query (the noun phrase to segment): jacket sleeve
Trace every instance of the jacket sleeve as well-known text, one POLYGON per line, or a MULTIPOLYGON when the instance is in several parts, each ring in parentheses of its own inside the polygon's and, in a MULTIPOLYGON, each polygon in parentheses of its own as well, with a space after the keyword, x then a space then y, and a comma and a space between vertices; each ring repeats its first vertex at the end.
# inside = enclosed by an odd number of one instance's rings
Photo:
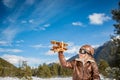
POLYGON ((64 67, 69 68, 74 68, 72 66, 72 62, 67 62, 63 54, 63 52, 58 52, 58 54, 59 60, 63 68, 64 67))
POLYGON ((92 65, 93 75, 93 80, 100 80, 99 72, 98 67, 95 61, 92 65))

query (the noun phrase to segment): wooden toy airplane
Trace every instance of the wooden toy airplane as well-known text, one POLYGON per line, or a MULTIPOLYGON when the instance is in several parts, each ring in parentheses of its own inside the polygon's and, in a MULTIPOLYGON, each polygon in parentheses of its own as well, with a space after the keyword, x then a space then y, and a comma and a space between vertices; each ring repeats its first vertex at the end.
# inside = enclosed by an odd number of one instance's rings
POLYGON ((67 48, 65 48, 69 45, 63 42, 53 41, 51 41, 51 45, 52 43, 53 45, 52 49, 49 50, 56 52, 63 51, 63 52, 67 50, 67 48))

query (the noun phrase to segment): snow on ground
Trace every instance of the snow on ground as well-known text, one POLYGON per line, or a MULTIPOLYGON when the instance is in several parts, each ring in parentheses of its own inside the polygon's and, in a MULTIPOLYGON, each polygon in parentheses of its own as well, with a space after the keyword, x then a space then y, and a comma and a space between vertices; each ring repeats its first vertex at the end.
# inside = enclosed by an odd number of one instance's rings
MULTIPOLYGON (((33 80, 72 80, 72 77, 60 78, 62 77, 50 78, 44 78, 32 77, 33 80)), ((11 77, 0 77, 0 80, 27 80, 23 78, 21 79, 14 77, 15 78, 11 77)), ((117 80, 115 79, 105 78, 104 76, 100 75, 101 79, 102 80, 117 80)))
MULTIPOLYGON (((32 77, 33 80, 72 80, 72 77, 60 78, 42 78, 32 77)), ((26 79, 21 79, 14 77, 15 78, 9 77, 0 77, 0 80, 24 80, 26 79)))
POLYGON ((72 80, 72 77, 60 78, 51 78, 45 79, 41 78, 33 77, 33 80, 72 80))
POLYGON ((20 79, 13 77, 15 78, 9 77, 0 77, 0 80, 18 80, 20 79))

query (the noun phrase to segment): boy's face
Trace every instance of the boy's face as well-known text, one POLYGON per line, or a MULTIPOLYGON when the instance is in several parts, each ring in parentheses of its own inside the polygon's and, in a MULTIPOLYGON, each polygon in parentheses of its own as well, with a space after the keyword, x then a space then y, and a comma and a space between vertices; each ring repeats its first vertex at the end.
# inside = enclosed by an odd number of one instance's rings
POLYGON ((80 48, 79 53, 80 58, 85 58, 83 57, 87 56, 88 51, 87 53, 86 49, 82 48, 80 48))
POLYGON ((80 58, 84 58, 87 54, 79 54, 80 58))

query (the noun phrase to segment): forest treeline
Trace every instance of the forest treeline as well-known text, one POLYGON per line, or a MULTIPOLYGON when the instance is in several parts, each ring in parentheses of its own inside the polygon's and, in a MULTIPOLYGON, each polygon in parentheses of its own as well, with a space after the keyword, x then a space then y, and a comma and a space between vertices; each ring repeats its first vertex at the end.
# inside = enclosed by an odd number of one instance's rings
POLYGON ((58 63, 45 64, 45 63, 41 65, 40 65, 36 68, 32 68, 23 62, 21 66, 19 67, 18 68, 11 64, 1 58, 0 59, 0 77, 8 77, 6 76, 14 77, 23 78, 23 77, 29 80, 32 80, 32 76, 43 78, 58 77, 67 77, 72 75, 72 70, 66 68, 62 68, 62 66, 58 63))
MULTIPOLYGON (((27 64, 24 60, 22 63, 19 67, 16 67, 8 62, 1 58, 0 59, 0 77, 7 77, 7 76, 11 77, 26 78, 28 80, 32 80, 33 75, 35 77, 45 78, 56 77, 68 77, 72 76, 72 69, 64 68, 58 63, 45 64, 45 63, 38 66, 39 67, 33 68, 27 65, 27 64)), ((98 62, 98 66, 100 73, 107 77, 115 78, 117 74, 118 73, 114 73, 112 68, 111 68, 107 62, 108 61, 103 60, 100 60, 99 64, 98 62)))

